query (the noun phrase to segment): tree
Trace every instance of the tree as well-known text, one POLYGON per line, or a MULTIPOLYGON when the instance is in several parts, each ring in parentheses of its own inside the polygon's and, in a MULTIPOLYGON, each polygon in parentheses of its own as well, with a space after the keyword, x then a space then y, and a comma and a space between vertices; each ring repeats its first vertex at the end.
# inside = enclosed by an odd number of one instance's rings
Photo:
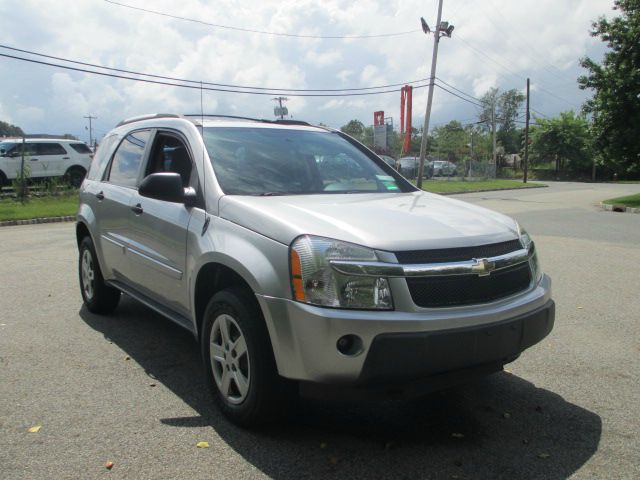
POLYGON ((13 125, 3 121, 0 121, 0 137, 20 137, 24 135, 24 133, 20 127, 13 125))
POLYGON ((480 121, 484 123, 485 129, 491 130, 493 109, 495 108, 495 117, 497 133, 497 140, 501 143, 504 148, 506 153, 518 153, 520 149, 520 135, 519 130, 516 125, 519 110, 526 97, 516 89, 512 89, 501 93, 498 88, 492 88, 480 99, 483 106, 480 115, 480 121))
POLYGON ((614 0, 614 9, 620 11, 620 16, 609 20, 602 16, 592 24, 591 36, 599 37, 609 48, 600 64, 588 57, 581 59, 581 66, 589 72, 578 79, 580 88, 593 90, 594 96, 583 105, 583 112, 592 115, 592 131, 595 149, 599 154, 603 162, 621 174, 632 175, 640 175, 640 0, 614 0))
POLYGON ((356 119, 351 120, 345 125, 340 128, 341 131, 361 141, 365 132, 365 127, 363 123, 356 119))
POLYGON ((445 125, 434 128, 432 133, 433 137, 433 145, 430 152, 436 152, 440 158, 445 158, 450 161, 458 163, 468 151, 468 144, 470 140, 469 133, 465 130, 460 122, 454 120, 445 125))
POLYGON ((532 163, 541 163, 555 161, 557 170, 570 170, 577 172, 588 170, 592 164, 593 157, 590 125, 584 117, 578 116, 572 111, 561 113, 559 117, 547 119, 535 118, 536 125, 531 127, 530 136, 531 141, 530 150, 530 156, 532 163))

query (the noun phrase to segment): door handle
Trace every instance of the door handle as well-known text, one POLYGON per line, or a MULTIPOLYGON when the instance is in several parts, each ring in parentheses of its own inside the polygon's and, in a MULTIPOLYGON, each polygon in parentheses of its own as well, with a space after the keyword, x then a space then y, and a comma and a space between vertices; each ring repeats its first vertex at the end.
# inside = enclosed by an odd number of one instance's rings
POLYGON ((34 161, 38 161, 38 159, 36 158, 32 158, 29 160, 34 161))
POLYGON ((143 213, 143 209, 141 205, 142 204, 138 204, 130 208, 136 215, 140 215, 143 213))
POLYGON ((95 195, 98 200, 103 200, 105 197, 103 192, 101 191, 95 195))
POLYGON ((71 158, 69 157, 62 157, 63 160, 67 160, 71 158))

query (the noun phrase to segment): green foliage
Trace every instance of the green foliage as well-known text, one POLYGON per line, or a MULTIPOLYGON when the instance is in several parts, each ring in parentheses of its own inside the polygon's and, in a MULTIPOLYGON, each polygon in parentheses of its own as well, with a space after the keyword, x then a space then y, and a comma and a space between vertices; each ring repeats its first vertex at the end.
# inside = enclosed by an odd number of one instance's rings
POLYGON ((483 127, 485 131, 491 131, 492 127, 492 111, 495 106, 495 116, 497 135, 497 139, 504 148, 504 152, 509 154, 518 153, 520 149, 520 130, 516 124, 518 113, 526 97, 520 91, 513 89, 500 93, 499 88, 492 88, 480 99, 483 106, 480 115, 480 121, 483 122, 483 127))
POLYGON ((17 197, 24 205, 28 200, 28 182, 31 175, 31 170, 30 165, 27 163, 31 157, 25 155, 24 159, 24 163, 22 171, 18 170, 16 173, 16 177, 12 180, 12 187, 13 187, 17 197))
POLYGON ((581 65, 589 72, 577 80, 581 88, 593 90, 594 96, 583 105, 584 112, 592 115, 594 147, 606 165, 623 175, 636 176, 640 173, 640 0, 614 0, 614 8, 621 14, 613 19, 600 18, 592 24, 593 29, 590 35, 601 38, 609 48, 600 64, 588 57, 581 59, 581 65))
POLYGON ((454 120, 445 125, 434 128, 432 132, 433 138, 433 142, 430 149, 432 154, 435 153, 439 158, 446 159, 455 163, 459 162, 469 151, 470 134, 465 130, 460 122, 454 120))
POLYGON ((606 200, 602 203, 609 204, 620 204, 624 205, 628 207, 636 208, 640 208, 640 193, 632 195, 621 197, 614 198, 606 200))
POLYGON ((584 117, 578 116, 572 111, 561 113, 559 117, 547 119, 536 118, 537 125, 531 127, 530 134, 530 160, 532 164, 540 164, 557 160, 560 171, 567 169, 575 172, 584 171, 590 168, 593 160, 592 145, 590 130, 590 125, 584 117))
POLYGON ((351 120, 345 125, 340 128, 341 131, 359 140, 363 140, 363 138, 365 131, 365 127, 363 123, 356 119, 351 120))
POLYGON ((23 204, 12 199, 6 199, 0 200, 0 221, 62 216, 70 216, 76 214, 78 207, 78 194, 51 197, 33 198, 29 203, 23 204))
POLYGON ((0 121, 0 137, 20 137, 24 135, 24 133, 20 127, 13 125, 3 121, 0 121))

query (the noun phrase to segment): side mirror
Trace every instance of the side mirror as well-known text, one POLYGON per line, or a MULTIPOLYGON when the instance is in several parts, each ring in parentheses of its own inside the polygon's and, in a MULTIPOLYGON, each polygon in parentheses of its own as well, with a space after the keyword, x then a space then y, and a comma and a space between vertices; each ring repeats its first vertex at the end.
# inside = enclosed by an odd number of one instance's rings
POLYGON ((171 172, 165 172, 151 174, 144 178, 141 183, 138 190, 140 195, 149 198, 176 203, 182 203, 186 206, 193 206, 196 202, 197 196, 194 188, 183 188, 182 183, 182 179, 179 174, 171 172))

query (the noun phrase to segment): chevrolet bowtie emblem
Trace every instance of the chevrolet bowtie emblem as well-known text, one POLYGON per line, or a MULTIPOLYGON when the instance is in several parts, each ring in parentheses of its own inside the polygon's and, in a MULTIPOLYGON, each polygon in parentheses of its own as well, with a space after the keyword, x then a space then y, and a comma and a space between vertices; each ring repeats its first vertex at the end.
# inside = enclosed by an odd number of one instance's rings
POLYGON ((473 259, 477 262, 472 266, 472 272, 478 274, 478 276, 488 276, 496 267, 495 262, 491 262, 485 258, 480 259, 473 259))

